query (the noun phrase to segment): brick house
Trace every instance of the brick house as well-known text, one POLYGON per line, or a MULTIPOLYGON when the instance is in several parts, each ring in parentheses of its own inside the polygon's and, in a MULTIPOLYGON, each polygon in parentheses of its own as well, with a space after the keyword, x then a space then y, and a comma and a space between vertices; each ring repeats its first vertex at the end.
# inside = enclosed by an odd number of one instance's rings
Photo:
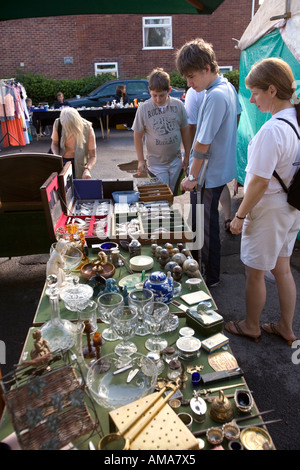
POLYGON ((0 78, 13 77, 17 69, 59 79, 68 78, 79 78, 108 70, 123 78, 141 77, 147 75, 155 67, 159 66, 170 72, 175 70, 174 53, 185 42, 196 37, 202 37, 213 44, 219 64, 226 69, 230 68, 235 69, 239 67, 240 51, 234 47, 236 43, 232 38, 239 39, 251 20, 252 15, 258 7, 258 0, 225 0, 212 15, 164 15, 160 16, 126 15, 78 15, 11 20, 0 22, 0 36, 2 47, 2 57, 0 63, 0 78))

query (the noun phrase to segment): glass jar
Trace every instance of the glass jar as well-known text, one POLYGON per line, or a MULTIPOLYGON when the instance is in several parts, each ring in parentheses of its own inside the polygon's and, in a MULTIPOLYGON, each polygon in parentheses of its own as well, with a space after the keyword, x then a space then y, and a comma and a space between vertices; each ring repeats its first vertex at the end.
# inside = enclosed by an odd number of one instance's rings
POLYGON ((169 346, 163 350, 163 358, 165 362, 169 364, 171 360, 177 360, 178 358, 178 354, 177 350, 173 347, 171 346, 169 346))
POLYGON ((182 370, 181 362, 178 360, 171 360, 168 365, 167 377, 171 380, 173 381, 180 377, 182 370))
POLYGON ((129 243, 128 247, 130 258, 141 255, 141 244, 138 240, 134 239, 129 243))

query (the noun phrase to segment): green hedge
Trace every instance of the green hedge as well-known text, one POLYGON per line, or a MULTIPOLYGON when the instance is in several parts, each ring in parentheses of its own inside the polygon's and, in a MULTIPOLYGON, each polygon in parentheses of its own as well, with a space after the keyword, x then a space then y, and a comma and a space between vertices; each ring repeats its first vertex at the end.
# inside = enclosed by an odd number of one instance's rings
POLYGON ((16 76, 16 80, 23 84, 28 97, 31 98, 35 107, 40 102, 47 102, 51 106, 56 100, 57 102, 56 96, 59 91, 63 93, 66 100, 73 98, 77 95, 85 96, 93 90, 108 81, 115 79, 115 77, 111 74, 105 74, 97 76, 91 76, 78 79, 67 79, 57 80, 45 77, 43 75, 31 73, 29 72, 25 74, 19 71, 16 76))
MULTIPOLYGON (((175 72, 170 72, 171 86, 187 89, 187 83, 186 79, 182 77, 179 73, 180 72, 173 71, 175 72)), ((233 70, 224 74, 224 77, 228 79, 228 81, 232 83, 238 92, 239 84, 239 70, 233 70)))

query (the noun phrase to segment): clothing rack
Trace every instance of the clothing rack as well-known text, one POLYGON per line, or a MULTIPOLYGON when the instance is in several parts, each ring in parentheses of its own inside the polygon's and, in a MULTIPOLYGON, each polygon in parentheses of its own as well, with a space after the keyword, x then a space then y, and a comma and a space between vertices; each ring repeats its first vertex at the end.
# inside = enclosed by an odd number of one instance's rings
POLYGON ((8 127, 7 120, 7 116, 5 107, 5 103, 3 91, 3 87, 8 86, 12 86, 15 81, 14 79, 1 79, 0 82, 0 96, 2 103, 4 115, 4 119, 6 130, 6 131, 1 140, 0 141, 0 145, 7 136, 8 142, 9 147, 10 145, 10 138, 14 139, 21 147, 21 144, 18 139, 9 132, 8 127))

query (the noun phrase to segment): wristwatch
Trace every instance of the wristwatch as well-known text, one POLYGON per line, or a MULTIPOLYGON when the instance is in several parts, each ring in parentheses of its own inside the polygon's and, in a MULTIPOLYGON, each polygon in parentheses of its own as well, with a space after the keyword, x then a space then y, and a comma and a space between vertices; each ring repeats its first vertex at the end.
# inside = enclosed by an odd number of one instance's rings
POLYGON ((197 178, 196 178, 191 174, 188 175, 188 180, 192 182, 195 181, 197 181, 197 178))

